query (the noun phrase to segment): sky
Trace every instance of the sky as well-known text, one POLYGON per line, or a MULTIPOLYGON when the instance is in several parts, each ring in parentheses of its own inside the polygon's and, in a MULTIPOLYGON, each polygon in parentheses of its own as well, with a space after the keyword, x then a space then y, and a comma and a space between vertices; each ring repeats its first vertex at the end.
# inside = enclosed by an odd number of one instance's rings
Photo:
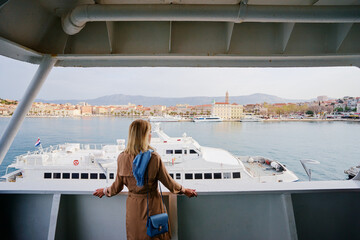
MULTIPOLYGON (((351 96, 356 97, 360 96, 360 69, 355 67, 297 68, 152 68, 74 68, 54 67, 36 98, 47 100, 91 99, 107 95, 118 94, 169 97, 212 96, 224 96, 227 90, 230 96, 239 96, 257 93, 269 94, 288 99, 310 99, 325 95, 332 98, 340 98, 344 96, 351 96)), ((0 56, 0 98, 17 100, 21 99, 26 89, 39 66, 0 56)))

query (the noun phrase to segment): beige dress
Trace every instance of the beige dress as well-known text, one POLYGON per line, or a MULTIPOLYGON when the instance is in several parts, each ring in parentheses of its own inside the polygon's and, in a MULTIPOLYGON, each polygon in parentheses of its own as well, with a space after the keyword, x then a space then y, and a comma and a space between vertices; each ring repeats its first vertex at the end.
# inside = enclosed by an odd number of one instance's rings
POLYGON ((143 187, 138 187, 136 184, 136 180, 132 173, 132 164, 135 156, 123 152, 119 155, 117 160, 118 164, 117 173, 115 181, 111 186, 107 188, 107 196, 110 197, 116 195, 122 190, 124 185, 128 188, 129 192, 126 204, 126 231, 128 240, 160 239, 170 239, 170 224, 169 227, 169 233, 167 233, 151 238, 146 234, 147 210, 147 191, 149 190, 149 212, 150 216, 164 212, 160 194, 158 190, 158 180, 172 192, 177 194, 184 192, 182 186, 170 177, 158 153, 153 152, 148 165, 148 175, 149 173, 148 188, 146 185, 146 179, 143 187))

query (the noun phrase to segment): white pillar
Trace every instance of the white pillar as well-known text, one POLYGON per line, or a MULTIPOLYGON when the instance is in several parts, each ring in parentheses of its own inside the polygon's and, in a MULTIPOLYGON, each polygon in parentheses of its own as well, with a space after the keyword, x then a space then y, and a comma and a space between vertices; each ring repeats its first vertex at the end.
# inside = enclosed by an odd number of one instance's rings
POLYGON ((23 98, 20 101, 11 119, 0 140, 0 164, 1 164, 13 141, 22 123, 34 100, 46 79, 49 73, 56 62, 56 60, 49 55, 45 55, 42 60, 37 71, 34 76, 26 91, 23 98))
POLYGON ((48 233, 48 240, 54 240, 55 238, 57 222, 59 209, 61 197, 61 194, 59 193, 54 193, 53 197, 51 210, 50 217, 48 233))

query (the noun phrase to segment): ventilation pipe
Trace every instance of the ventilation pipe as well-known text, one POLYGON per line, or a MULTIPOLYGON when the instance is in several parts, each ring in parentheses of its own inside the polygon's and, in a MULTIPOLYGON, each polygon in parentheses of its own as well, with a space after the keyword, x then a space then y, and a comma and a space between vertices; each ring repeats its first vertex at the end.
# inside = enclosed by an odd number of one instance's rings
POLYGON ((62 25, 65 32, 71 36, 81 31, 85 26, 87 22, 104 21, 193 21, 216 22, 231 22, 235 23, 248 22, 264 22, 319 23, 356 23, 360 22, 360 6, 271 6, 249 5, 243 3, 239 5, 101 5, 97 4, 93 5, 82 5, 78 6, 62 17, 62 25))

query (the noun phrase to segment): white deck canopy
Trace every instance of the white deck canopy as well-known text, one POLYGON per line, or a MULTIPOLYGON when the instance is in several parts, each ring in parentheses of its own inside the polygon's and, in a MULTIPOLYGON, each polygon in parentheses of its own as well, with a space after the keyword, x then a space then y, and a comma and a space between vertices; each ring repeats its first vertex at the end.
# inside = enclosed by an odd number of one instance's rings
POLYGON ((360 0, 250 0, 246 1, 232 0, 136 0, 62 0, 0 0, 0 54, 12 58, 33 63, 39 64, 44 54, 48 54, 57 60, 55 66, 104 67, 119 66, 141 67, 145 66, 200 67, 301 67, 324 66, 360 66, 360 0))

